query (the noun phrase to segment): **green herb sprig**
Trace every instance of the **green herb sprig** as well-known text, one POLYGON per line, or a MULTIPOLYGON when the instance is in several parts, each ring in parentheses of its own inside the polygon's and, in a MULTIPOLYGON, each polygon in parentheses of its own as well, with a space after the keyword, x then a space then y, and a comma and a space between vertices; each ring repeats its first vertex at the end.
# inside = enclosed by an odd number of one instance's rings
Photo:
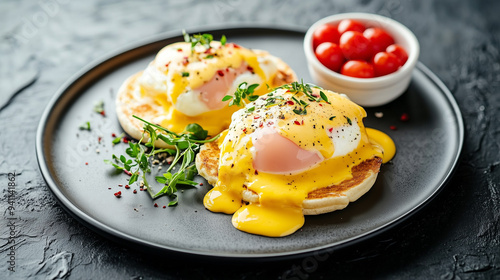
MULTIPOLYGON (((182 31, 185 42, 191 43, 191 50, 194 51, 195 46, 199 44, 205 47, 206 50, 211 49, 211 45, 210 45, 213 40, 213 35, 205 33, 204 34, 200 34, 190 35, 184 30, 182 31)), ((220 41, 223 46, 226 44, 227 40, 225 35, 222 35, 220 41)))
POLYGON ((231 106, 235 105, 238 106, 243 106, 247 103, 244 100, 246 99, 251 102, 256 100, 259 96, 253 94, 255 90, 259 85, 260 84, 254 84, 250 85, 249 86, 247 82, 242 82, 237 88, 235 93, 233 94, 235 95, 227 95, 223 97, 222 101, 227 101, 231 100, 228 105, 231 106))
POLYGON ((124 155, 119 156, 113 155, 113 160, 105 160, 106 163, 110 164, 118 170, 126 170, 131 176, 129 180, 129 184, 134 184, 141 175, 142 180, 151 198, 155 199, 161 196, 166 195, 173 199, 168 206, 175 206, 179 203, 176 195, 178 185, 196 186, 198 183, 193 181, 194 177, 197 173, 196 167, 194 161, 196 154, 199 150, 201 144, 214 141, 220 136, 220 134, 207 140, 208 131, 203 129, 199 124, 189 124, 183 133, 177 134, 167 129, 149 122, 137 116, 132 116, 144 123, 144 132, 142 138, 136 143, 129 142, 129 146, 125 152, 131 158, 129 159, 124 155), (162 153, 166 153, 174 157, 169 167, 163 175, 155 177, 156 181, 164 185, 158 192, 155 192, 147 181, 146 174, 151 173, 152 160, 156 155, 162 153), (155 149, 155 141, 161 140, 174 148, 155 149), (146 144, 141 143, 146 134, 149 138, 146 144), (174 173, 173 169, 179 162, 180 165, 174 173))
MULTIPOLYGON (((280 89, 285 89, 294 94, 291 99, 299 106, 292 111, 298 115, 307 115, 307 109, 306 109, 309 105, 309 103, 301 99, 299 99, 295 96, 299 93, 303 93, 306 97, 309 102, 319 102, 323 101, 331 105, 331 103, 328 98, 324 92, 320 90, 320 96, 316 97, 312 95, 312 87, 316 88, 321 89, 321 88, 311 84, 305 83, 301 79, 301 82, 293 82, 276 88, 273 90, 280 89)), ((270 106, 277 104, 275 103, 271 103, 270 106)), ((287 102, 285 101, 279 104, 287 102)))
POLYGON ((81 125, 79 127, 80 130, 86 130, 90 131, 91 129, 90 122, 86 121, 88 122, 85 122, 81 125))
POLYGON ((99 114, 104 115, 104 101, 100 101, 94 105, 94 112, 95 112, 99 114))

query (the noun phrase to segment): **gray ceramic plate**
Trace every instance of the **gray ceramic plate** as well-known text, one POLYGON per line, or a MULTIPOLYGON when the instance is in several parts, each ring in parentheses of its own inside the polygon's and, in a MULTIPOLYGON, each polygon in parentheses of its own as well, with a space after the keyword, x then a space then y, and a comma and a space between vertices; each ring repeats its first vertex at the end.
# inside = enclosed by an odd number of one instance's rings
MULTIPOLYGON (((136 186, 128 190, 117 185, 125 184, 128 179, 124 174, 115 175, 112 167, 104 164, 102 160, 111 158, 112 154, 123 154, 126 146, 122 144, 111 146, 112 133, 120 134, 122 130, 115 116, 114 99, 117 89, 127 77, 145 68, 163 46, 182 39, 178 32, 164 35, 112 55, 84 69, 72 79, 54 96, 42 117, 37 134, 37 155, 41 171, 48 185, 63 207, 82 222, 98 232, 121 242, 154 251, 214 257, 255 259, 265 257, 287 257, 315 252, 322 249, 342 247, 371 236, 405 219, 428 202, 444 185, 451 175, 459 157, 462 146, 464 129, 460 112, 453 97, 443 84, 422 64, 417 65, 410 87, 399 99, 385 106, 367 109, 366 125, 386 132, 395 140, 398 150, 393 162, 383 166, 377 182, 367 194, 344 210, 328 214, 307 217, 304 227, 293 235, 283 238, 270 238, 243 233, 232 227, 230 215, 212 213, 204 209, 202 199, 209 188, 206 182, 202 187, 186 189, 180 195, 179 206, 163 209, 169 198, 163 197, 155 201, 160 207, 155 207, 146 192, 132 193, 136 186), (101 100, 105 102, 106 118, 92 111, 94 104, 101 100), (80 131, 79 126, 89 120, 92 131, 80 131), (405 123, 399 120, 401 113, 407 113, 411 119, 405 123), (375 118, 374 112, 383 112, 383 118, 375 118), (119 200, 112 194, 122 191, 122 196, 119 200), (398 130, 389 129, 394 124, 398 130)), ((199 30, 211 33, 217 38, 224 34, 232 41, 250 48, 264 49, 286 61, 305 82, 310 81, 302 48, 304 32, 281 28, 240 27, 227 29, 199 30)))

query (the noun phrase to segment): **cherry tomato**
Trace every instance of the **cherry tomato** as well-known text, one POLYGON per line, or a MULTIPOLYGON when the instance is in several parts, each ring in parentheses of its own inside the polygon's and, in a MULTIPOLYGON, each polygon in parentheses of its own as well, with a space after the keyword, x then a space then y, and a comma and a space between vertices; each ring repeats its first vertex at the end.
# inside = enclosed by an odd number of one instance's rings
POLYGON ((337 44, 339 43, 340 34, 339 33, 336 25, 326 24, 319 26, 314 32, 313 35, 313 49, 316 49, 317 46, 324 42, 331 42, 337 44))
POLYGON ((322 43, 316 48, 315 53, 316 56, 321 63, 331 70, 338 72, 340 69, 344 61, 344 56, 341 49, 337 44, 329 42, 322 43))
POLYGON ((365 28, 364 24, 358 21, 350 19, 345 19, 341 21, 340 22, 338 26, 338 32, 342 35, 344 32, 349 31, 355 31, 360 32, 362 33, 365 29, 365 28))
POLYGON ((376 76, 381 76, 389 74, 394 72, 399 69, 401 65, 400 63, 400 59, 395 55, 390 53, 384 52, 378 52, 373 58, 372 64, 375 71, 376 76))
POLYGON ((362 78, 373 78, 375 75, 374 71, 374 67, 369 63, 365 61, 359 60, 349 60, 342 66, 341 71, 340 73, 347 76, 362 78))
POLYGON ((382 28, 373 27, 367 29, 363 32, 363 36, 370 40, 371 44, 372 44, 373 52, 376 53, 383 51, 385 51, 388 46, 392 44, 394 44, 394 40, 390 34, 382 28))
POLYGON ((399 45, 395 44, 391 44, 393 45, 388 46, 386 50, 387 53, 390 53, 396 55, 400 60, 400 64, 402 67, 407 60, 408 59, 408 55, 404 48, 399 45))
POLYGON ((348 31, 341 35, 340 39, 340 43, 339 45, 346 59, 351 60, 369 60, 372 56, 372 47, 370 41, 364 37, 362 33, 355 31, 348 31))

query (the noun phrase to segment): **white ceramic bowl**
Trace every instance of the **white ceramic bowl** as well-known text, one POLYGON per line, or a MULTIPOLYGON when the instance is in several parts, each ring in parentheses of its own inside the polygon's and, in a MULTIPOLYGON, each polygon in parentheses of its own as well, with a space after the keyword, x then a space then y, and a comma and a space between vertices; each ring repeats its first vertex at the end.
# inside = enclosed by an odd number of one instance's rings
POLYGON ((353 101, 362 106, 377 106, 385 104, 399 97, 408 87, 411 80, 412 72, 418 60, 419 54, 419 44, 417 39, 413 33, 406 27, 400 23, 389 18, 374 14, 362 13, 344 13, 330 16, 322 19, 313 24, 308 30, 305 36, 304 43, 304 49, 308 64, 308 68, 315 84, 324 88, 340 93, 344 93, 353 101), (402 46, 408 54, 408 59, 404 65, 395 72, 383 76, 372 78, 358 78, 346 76, 331 70, 326 67, 316 58, 312 45, 312 37, 313 33, 319 26, 329 23, 337 24, 344 19, 353 19, 362 22, 368 27, 379 27, 384 29, 391 34, 397 44, 402 46))

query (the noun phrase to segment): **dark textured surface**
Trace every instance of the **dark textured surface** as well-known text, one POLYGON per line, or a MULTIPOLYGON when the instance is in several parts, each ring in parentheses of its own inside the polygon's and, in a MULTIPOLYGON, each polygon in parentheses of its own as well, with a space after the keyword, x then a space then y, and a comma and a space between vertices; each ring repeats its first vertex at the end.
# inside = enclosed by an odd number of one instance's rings
POLYGON ((475 279, 500 277, 500 170, 499 134, 500 100, 500 21, 497 14, 500 9, 498 1, 258 1, 229 0, 207 1, 144 1, 140 2, 94 1, 4 1, 0 3, 0 182, 2 190, 0 230, 0 278, 19 279, 167 279, 256 278, 311 279, 336 277, 400 279, 407 278, 475 279), (466 128, 465 145, 457 172, 443 192, 422 211, 401 225, 354 247, 326 254, 269 264, 247 265, 243 263, 228 264, 186 259, 177 261, 165 256, 151 256, 109 241, 87 229, 63 210, 45 185, 37 166, 34 143, 36 128, 42 112, 49 99, 66 80, 89 62, 134 41, 163 32, 223 23, 272 24, 306 27, 320 18, 334 13, 356 11, 379 13, 398 20, 414 31, 421 44, 421 61, 440 77, 453 93, 462 111, 466 128), (9 195, 8 190, 9 172, 16 172, 16 194, 11 199, 14 203, 16 255, 15 272, 9 272, 9 195))

